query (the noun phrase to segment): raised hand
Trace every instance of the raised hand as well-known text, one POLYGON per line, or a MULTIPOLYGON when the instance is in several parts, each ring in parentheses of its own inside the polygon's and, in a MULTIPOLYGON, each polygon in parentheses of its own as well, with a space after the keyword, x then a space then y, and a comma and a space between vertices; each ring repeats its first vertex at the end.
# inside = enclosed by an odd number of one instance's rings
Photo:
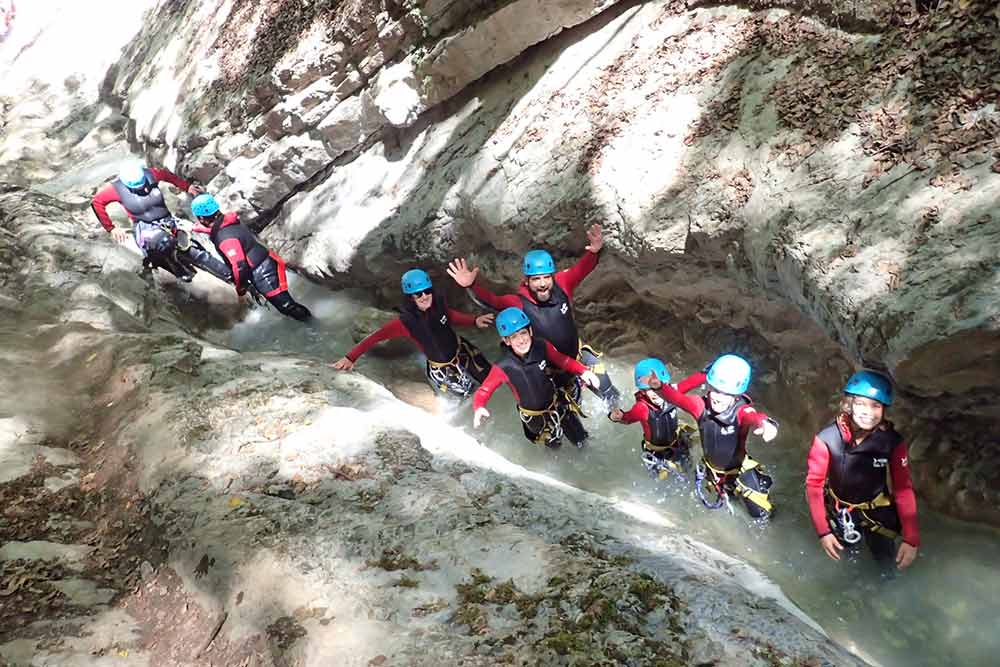
POLYGON ((593 371, 588 369, 588 370, 581 374, 581 377, 584 382, 594 389, 599 389, 600 385, 600 381, 597 375, 593 371))
POLYGON ((469 268, 464 258, 457 258, 448 264, 447 274, 454 279, 456 283, 462 287, 470 287, 476 280, 478 273, 479 267, 469 268))
POLYGON ((620 422, 624 415, 624 412, 619 408, 614 408, 608 415, 609 419, 616 422, 620 422))
POLYGON ((482 315, 476 317, 475 322, 476 326, 481 329, 487 328, 493 325, 495 319, 495 315, 491 313, 482 315))
POLYGON ((604 242, 601 225, 594 224, 587 230, 588 244, 585 249, 590 252, 595 253, 599 253, 603 246, 604 242))
POLYGON ((761 437, 765 442, 769 442, 776 437, 778 429, 776 424, 769 420, 765 420, 759 427, 754 430, 754 434, 763 436, 761 437))
POLYGON ((189 187, 187 191, 188 194, 193 197, 205 192, 204 187, 197 183, 192 183, 189 187))

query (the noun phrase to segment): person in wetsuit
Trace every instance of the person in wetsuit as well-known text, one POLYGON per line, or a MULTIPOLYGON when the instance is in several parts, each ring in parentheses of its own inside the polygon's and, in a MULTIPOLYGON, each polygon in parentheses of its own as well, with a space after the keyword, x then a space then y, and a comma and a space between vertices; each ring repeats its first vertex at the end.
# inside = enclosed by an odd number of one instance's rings
POLYGON ((555 387, 546 368, 551 364, 566 372, 580 376, 591 387, 599 386, 599 381, 594 372, 578 361, 561 353, 549 342, 533 334, 530 320, 521 308, 511 307, 502 311, 496 318, 496 327, 503 341, 501 358, 497 361, 474 397, 474 427, 478 429, 483 420, 491 416, 486 406, 496 389, 503 383, 511 388, 521 418, 524 435, 531 442, 553 448, 560 448, 563 434, 579 448, 584 447, 587 435, 573 407, 555 387))
POLYGON ((261 244, 251 230, 241 223, 236 212, 222 214, 217 200, 210 194, 204 193, 199 195, 192 201, 191 210, 201 224, 195 226, 192 231, 207 234, 221 256, 225 257, 230 264, 233 281, 238 295, 243 296, 250 285, 282 314, 300 321, 309 321, 313 316, 308 308, 294 300, 288 291, 285 263, 281 257, 261 244))
POLYGON ((726 354, 712 362, 705 377, 709 390, 705 396, 688 396, 668 384, 663 384, 660 393, 666 400, 687 412, 697 421, 703 453, 697 472, 696 490, 706 506, 714 509, 726 504, 730 493, 742 498, 749 514, 754 518, 767 518, 774 511, 767 494, 773 480, 762 471, 761 465, 747 454, 746 441, 751 429, 769 443, 777 434, 777 423, 762 412, 757 412, 746 392, 750 384, 751 370, 748 361, 736 355, 726 354), (705 498, 703 485, 707 482, 718 496, 712 502, 705 498))
POLYGON ((845 386, 841 414, 814 437, 808 456, 806 491, 811 517, 824 552, 833 560, 840 560, 840 551, 858 546, 863 536, 876 561, 903 569, 912 564, 920 546, 915 495, 909 470, 907 445, 890 421, 885 419, 885 411, 893 402, 893 386, 886 376, 871 370, 863 370, 852 375, 845 386))
POLYGON ((133 222, 132 232, 135 242, 144 256, 144 269, 151 266, 163 268, 185 282, 190 282, 195 274, 188 264, 192 264, 227 282, 233 278, 227 265, 184 235, 179 246, 177 221, 167 207, 160 186, 166 182, 193 196, 199 194, 202 189, 165 169, 147 168, 140 163, 128 162, 122 165, 118 178, 102 187, 92 199, 92 209, 103 227, 121 244, 128 239, 128 231, 114 225, 107 212, 107 205, 118 201, 133 222))
MULTIPOLYGON (((678 420, 676 407, 664 399, 660 392, 664 384, 670 383, 670 374, 665 364, 658 358, 645 358, 635 366, 634 375, 637 390, 634 405, 626 412, 617 407, 611 411, 610 420, 624 424, 640 423, 643 429, 642 452, 642 464, 661 480, 667 479, 671 471, 684 474, 690 470, 690 444, 681 430, 678 420)), ((685 393, 705 382, 705 373, 697 373, 674 385, 678 392, 685 393)))
MULTIPOLYGON (((600 360, 601 354, 581 341, 572 306, 573 293, 582 280, 597 266, 599 255, 604 243, 601 227, 593 224, 587 231, 589 243, 582 258, 570 269, 558 272, 551 254, 543 250, 532 250, 525 255, 522 266, 524 279, 516 294, 497 296, 477 282, 478 267, 469 269, 465 258, 458 258, 449 263, 448 274, 462 287, 471 288, 477 300, 496 310, 513 307, 522 309, 529 317, 534 333, 551 342, 559 352, 592 368, 601 382, 593 391, 602 399, 607 412, 618 405, 620 397, 600 360)), ((580 383, 574 374, 553 370, 553 378, 557 387, 566 392, 574 403, 580 404, 580 383)))
POLYGON ((437 392, 464 399, 484 381, 492 366, 477 347, 455 333, 452 325, 483 328, 489 327, 494 321, 494 314, 474 316, 449 308, 444 293, 434 289, 429 275, 421 269, 411 269, 402 275, 401 285, 404 298, 399 308, 400 315, 369 335, 332 366, 335 370, 350 371, 361 356, 379 342, 400 337, 407 337, 414 341, 427 357, 426 372, 428 381, 437 392))

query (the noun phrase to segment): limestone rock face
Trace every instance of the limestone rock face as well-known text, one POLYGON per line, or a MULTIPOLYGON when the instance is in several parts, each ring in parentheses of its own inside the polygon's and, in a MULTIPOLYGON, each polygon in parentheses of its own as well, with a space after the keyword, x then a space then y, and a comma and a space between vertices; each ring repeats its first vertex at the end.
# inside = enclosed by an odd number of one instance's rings
MULTIPOLYGON (((1000 113, 995 104, 998 62, 973 45, 994 44, 998 19, 994 2, 948 2, 925 14, 897 2, 754 1, 735 6, 702 7, 675 0, 637 4, 590 0, 343 3, 174 2, 144 16, 142 27, 104 78, 99 103, 70 108, 40 83, 5 109, 12 144, 5 140, 0 166, 20 179, 58 176, 45 157, 68 141, 70 160, 104 147, 108 132, 122 126, 152 160, 197 176, 249 222, 267 227, 263 237, 303 271, 332 285, 383 283, 414 263, 438 267, 455 256, 471 255, 494 287, 512 286, 519 279, 516 259, 530 247, 548 247, 564 267, 582 252, 587 225, 601 223, 609 240, 600 267, 577 294, 585 336, 637 356, 660 349, 685 368, 699 367, 723 350, 749 355, 762 381, 753 389, 765 403, 785 405, 785 418, 814 427, 830 418, 845 376, 863 363, 890 370, 901 391, 892 415, 916 448, 914 471, 930 498, 947 510, 976 519, 981 487, 995 488, 979 446, 1000 424, 994 386, 1000 367, 997 270, 1000 113), (946 466, 958 472, 940 477, 931 473, 946 466), (964 490, 963 503, 943 502, 964 490)), ((108 176, 108 158, 93 167, 94 180, 108 176)))

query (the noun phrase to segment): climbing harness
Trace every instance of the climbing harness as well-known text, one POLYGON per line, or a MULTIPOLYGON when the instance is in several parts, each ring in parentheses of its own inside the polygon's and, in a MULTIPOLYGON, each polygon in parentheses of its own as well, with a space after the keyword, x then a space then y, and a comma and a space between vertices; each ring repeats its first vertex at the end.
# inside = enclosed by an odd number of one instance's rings
POLYGON ((857 510, 861 516, 860 527, 893 540, 900 535, 871 517, 867 511, 892 506, 892 498, 884 491, 880 492, 873 500, 862 503, 849 503, 842 500, 827 485, 826 492, 831 501, 836 519, 836 527, 839 527, 844 542, 850 545, 857 544, 861 539, 862 535, 854 521, 852 513, 857 510))
POLYGON ((563 414, 557 402, 554 398, 549 407, 542 410, 531 410, 518 405, 519 414, 523 424, 530 429, 533 421, 539 418, 543 419, 543 427, 535 435, 533 441, 537 444, 543 444, 551 448, 558 446, 563 436, 562 419, 563 414))
POLYGON ((856 544, 861 540, 862 536, 860 532, 856 530, 854 522, 852 518, 850 509, 843 507, 838 511, 838 520, 841 529, 844 542, 850 545, 856 544))
POLYGON ((486 369, 477 362, 474 351, 465 339, 460 338, 457 351, 451 360, 444 362, 427 361, 427 377, 434 387, 439 391, 453 394, 463 399, 467 398, 474 389, 475 380, 468 370, 470 363, 480 372, 486 369))
POLYGON ((769 500, 767 490, 771 486, 769 481, 763 491, 752 488, 743 481, 742 477, 745 473, 762 468, 759 462, 746 455, 740 467, 726 470, 716 469, 704 459, 699 462, 696 471, 696 481, 695 486, 696 494, 706 508, 713 509, 718 509, 724 505, 731 514, 735 513, 730 500, 730 491, 727 487, 728 480, 735 477, 732 483, 732 494, 745 499, 765 513, 769 514, 773 511, 773 507, 769 500), (713 488, 717 496, 713 501, 709 501, 705 494, 705 486, 713 488))

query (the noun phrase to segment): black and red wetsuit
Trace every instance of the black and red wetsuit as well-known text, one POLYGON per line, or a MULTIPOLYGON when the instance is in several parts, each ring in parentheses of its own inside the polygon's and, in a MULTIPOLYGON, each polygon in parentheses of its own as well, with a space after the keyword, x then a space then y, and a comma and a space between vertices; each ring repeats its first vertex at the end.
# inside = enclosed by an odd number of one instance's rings
POLYGON ((452 326, 475 327, 476 317, 450 308, 443 293, 434 289, 431 305, 427 311, 420 311, 410 297, 406 296, 399 309, 401 316, 387 323, 361 341, 345 355, 353 363, 380 341, 403 337, 413 340, 427 358, 426 373, 429 381, 436 390, 449 392, 464 397, 474 388, 468 378, 478 384, 483 382, 492 367, 477 347, 456 334, 452 326))
POLYGON ((851 418, 843 413, 814 437, 808 456, 808 471, 806 479, 806 492, 811 516, 818 538, 834 532, 840 539, 842 535, 837 519, 840 509, 849 508, 857 526, 863 530, 872 553, 880 560, 891 560, 895 555, 892 533, 901 533, 903 540, 914 547, 920 546, 915 495, 909 470, 907 445, 890 423, 885 422, 858 442, 851 428, 851 418), (850 509, 854 506, 870 503, 880 496, 890 500, 891 504, 876 503, 877 507, 850 509))
POLYGON ((196 243, 192 243, 188 248, 178 249, 176 238, 177 232, 176 221, 167 207, 160 186, 161 181, 171 184, 183 191, 187 191, 192 184, 167 170, 156 168, 146 168, 144 187, 132 189, 116 179, 102 187, 92 199, 92 208, 101 225, 110 233, 115 227, 107 212, 107 205, 117 202, 123 207, 133 224, 133 236, 138 247, 150 263, 163 268, 185 280, 190 280, 193 274, 192 270, 176 259, 182 255, 192 264, 225 281, 231 280, 231 273, 227 266, 196 243))
MULTIPOLYGON (((601 366, 598 354, 587 346, 581 346, 578 328, 574 318, 572 300, 575 289, 598 265, 599 253, 587 251, 571 268, 553 274, 553 285, 548 302, 539 302, 530 291, 526 280, 519 286, 516 294, 496 295, 476 281, 471 287, 476 297, 485 304, 499 311, 509 307, 516 307, 523 310, 531 322, 534 335, 538 335, 550 342, 560 353, 580 361, 593 368, 600 381, 600 387, 593 391, 604 400, 609 409, 617 404, 620 397, 610 378, 601 366)), ((575 377, 568 373, 553 373, 553 379, 560 388, 575 381, 575 377)), ((578 387, 574 395, 575 400, 579 400, 578 387)))
POLYGON ((558 396, 547 369, 550 364, 577 376, 589 369, 575 359, 561 353, 549 342, 536 336, 524 358, 518 355, 507 345, 503 345, 503 355, 493 366, 485 380, 475 394, 473 404, 474 410, 485 407, 495 391, 504 383, 510 387, 521 414, 525 437, 534 442, 540 442, 550 447, 558 447, 563 430, 574 444, 581 445, 587 436, 578 417, 558 396))
POLYGON ((261 244, 251 230, 241 223, 237 213, 231 212, 222 215, 217 214, 210 227, 195 225, 193 232, 207 233, 219 253, 227 259, 232 270, 233 282, 239 295, 245 294, 249 283, 280 312, 285 315, 301 321, 309 320, 312 316, 309 309, 295 301, 288 292, 287 277, 285 263, 281 257, 261 244))
MULTIPOLYGON (((746 441, 750 431, 759 427, 770 418, 765 413, 756 411, 747 395, 737 397, 731 407, 722 413, 713 413, 708 396, 692 396, 682 393, 670 385, 663 385, 659 393, 668 401, 691 415, 698 423, 704 463, 719 489, 725 489, 743 498, 749 514, 756 518, 767 516, 774 510, 766 496, 773 480, 761 470, 759 464, 747 456, 746 441)), ((706 375, 699 373, 692 376, 703 383, 706 375)))
MULTIPOLYGON (((644 439, 643 444, 645 449, 661 457, 672 460, 678 457, 687 455, 687 443, 677 439, 678 423, 675 406, 665 399, 663 405, 658 406, 651 401, 647 394, 648 389, 635 392, 636 403, 618 419, 620 423, 629 424, 638 422, 643 426, 644 439)), ((682 393, 686 393, 702 384, 705 378, 705 373, 696 373, 678 383, 675 388, 682 393)))
POLYGON ((163 195, 159 188, 160 181, 164 181, 185 192, 192 186, 189 182, 166 169, 148 168, 146 172, 147 191, 143 194, 130 190, 118 178, 104 186, 92 198, 92 208, 100 223, 108 232, 112 231, 114 225, 107 212, 107 206, 112 203, 119 203, 133 222, 151 222, 172 217, 165 203, 163 195))

